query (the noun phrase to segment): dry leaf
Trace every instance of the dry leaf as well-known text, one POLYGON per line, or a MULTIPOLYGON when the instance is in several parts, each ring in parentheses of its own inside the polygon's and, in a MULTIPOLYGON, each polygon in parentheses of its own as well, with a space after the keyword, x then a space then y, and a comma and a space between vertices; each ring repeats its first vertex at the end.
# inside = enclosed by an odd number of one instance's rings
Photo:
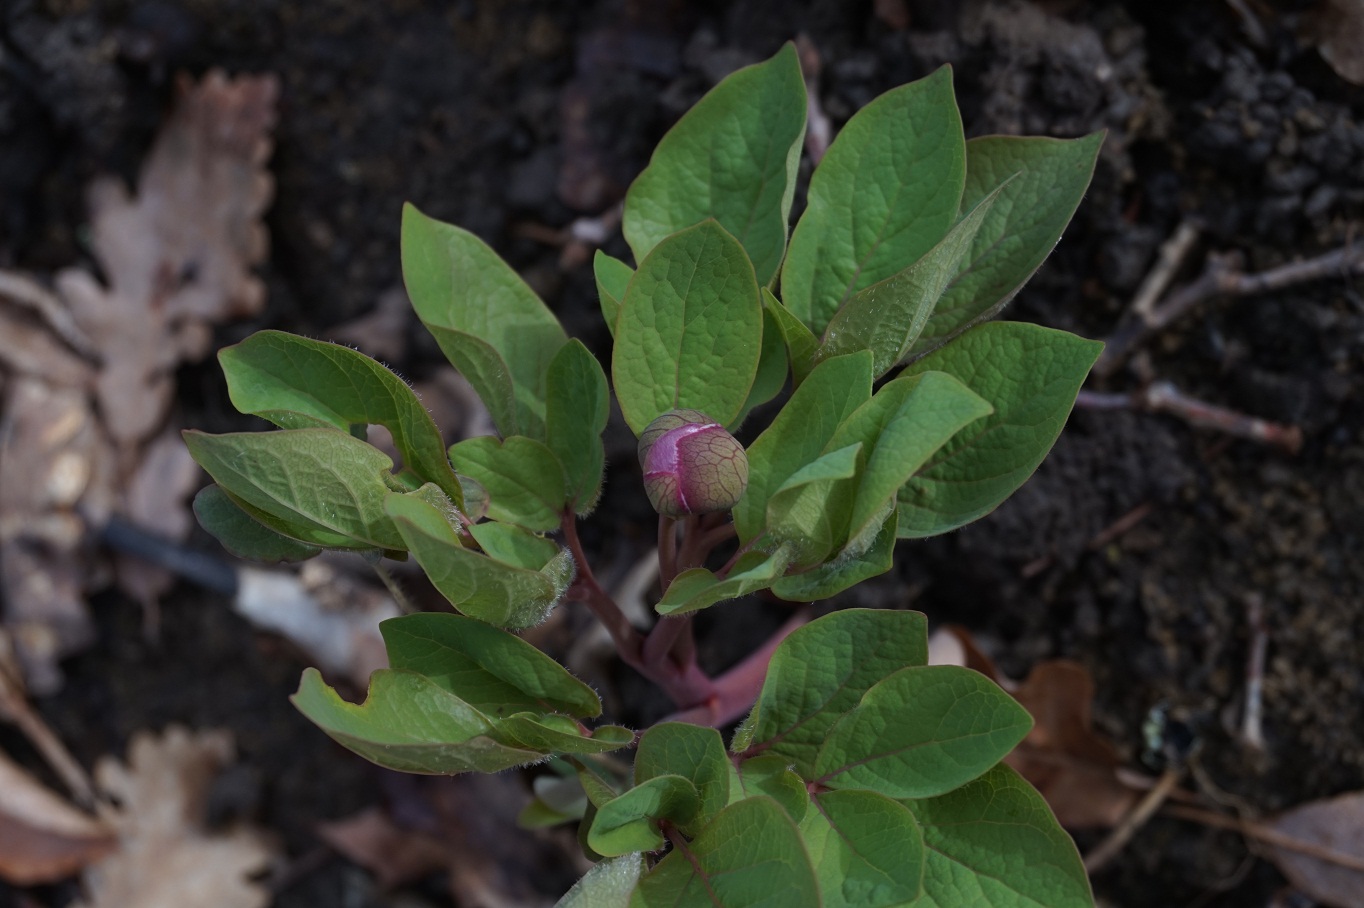
POLYGON ((112 831, 104 824, 74 807, 45 787, 0 751, 0 878, 14 885, 27 886, 52 883, 66 878, 108 853, 115 841, 112 831))
POLYGON ((398 826, 385 810, 370 808, 345 819, 318 825, 318 835, 330 846, 350 860, 373 873, 382 887, 387 889, 416 881, 447 867, 450 857, 448 847, 432 836, 398 826))
MULTIPOLYGON (((1274 831, 1328 851, 1345 855, 1364 862, 1364 792, 1354 792, 1300 806, 1263 825, 1274 831)), ((1364 871, 1337 862, 1271 844, 1266 853, 1295 887, 1312 898, 1332 908, 1354 908, 1360 904, 1360 895, 1364 887, 1364 871)))
POLYGON ((274 851, 263 832, 242 826, 219 834, 203 828, 209 787, 219 772, 234 758, 230 733, 219 730, 194 733, 173 725, 160 736, 139 732, 130 743, 127 765, 106 756, 95 768, 98 787, 121 806, 108 818, 119 837, 119 849, 105 860, 88 868, 83 878, 89 898, 87 908, 183 908, 187 906, 212 906, 216 908, 264 908, 270 901, 269 891, 251 879, 264 871, 274 851))
POLYGON ((1322 57, 1340 77, 1356 85, 1364 85, 1364 0, 1321 0, 1313 15, 1308 18, 1306 25, 1310 40, 1314 40, 1322 57))

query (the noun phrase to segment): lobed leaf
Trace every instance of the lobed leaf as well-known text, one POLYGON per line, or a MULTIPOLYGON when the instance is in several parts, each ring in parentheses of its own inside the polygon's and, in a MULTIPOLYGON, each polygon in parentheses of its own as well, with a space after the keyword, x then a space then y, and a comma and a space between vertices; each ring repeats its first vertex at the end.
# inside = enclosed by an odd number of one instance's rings
POLYGON ((775 276, 782 260, 806 120, 807 98, 795 47, 789 42, 769 60, 733 72, 696 103, 659 142, 648 165, 631 186, 626 196, 622 227, 637 261, 641 262, 666 237, 713 218, 741 243, 756 271, 758 282, 766 286, 775 276))
POLYGON ((923 835, 913 813, 903 805, 872 790, 826 791, 816 795, 799 828, 819 879, 824 908, 896 908, 918 899, 924 876, 924 852, 923 835))
POLYGON ((461 489, 447 458, 439 430, 408 384, 374 360, 348 347, 312 340, 278 331, 259 331, 238 344, 222 349, 218 354, 233 405, 241 412, 259 416, 283 428, 304 428, 323 425, 349 432, 353 425, 377 424, 387 427, 402 458, 404 469, 441 488, 459 508, 463 506, 461 489))
POLYGON ((550 361, 568 339, 557 319, 529 287, 488 245, 468 231, 430 218, 408 203, 403 210, 401 253, 404 282, 420 319, 432 332, 449 359, 473 385, 491 411, 502 435, 524 435, 543 440, 547 374, 550 361), (514 403, 510 414, 505 410, 505 393, 509 379, 514 403))
POLYGON ((999 195, 973 239, 971 249, 908 355, 915 358, 945 343, 968 328, 996 316, 1051 252, 1074 214, 1091 179, 1104 136, 1101 131, 1079 139, 1063 140, 1039 137, 991 136, 975 138, 966 143, 967 170, 961 209, 965 212, 999 188, 999 195))
POLYGON ((766 797, 750 797, 726 808, 691 841, 682 843, 639 880, 630 908, 818 908, 821 903, 816 878, 796 827, 778 802, 766 797))
POLYGON ((1025 736, 1033 722, 1025 709, 994 683, 978 673, 958 666, 918 666, 900 670, 871 687, 856 706, 829 729, 815 761, 814 772, 818 782, 833 789, 867 788, 895 798, 923 798, 943 794, 975 778, 1000 761, 1025 736))
POLYGON ((819 335, 853 295, 902 271, 938 245, 958 217, 965 176, 965 148, 962 125, 952 87, 951 68, 944 66, 925 78, 888 91, 854 114, 831 144, 811 179, 808 205, 793 234, 781 278, 782 300, 793 314, 819 335))
POLYGON ((753 386, 761 356, 763 320, 759 289, 749 260, 739 242, 714 220, 707 220, 665 238, 643 260, 622 301, 615 334, 612 372, 615 391, 626 421, 637 435, 657 416, 672 409, 688 408, 702 411, 723 426, 732 423, 739 414, 753 386))
POLYGON ((996 908, 1092 908, 1094 901, 1083 865, 1073 842, 1054 818, 1042 797, 1007 765, 997 765, 969 784, 936 798, 903 802, 916 816, 923 829, 926 862, 923 893, 914 908, 955 908, 962 905, 990 905, 996 908))
POLYGON ((898 492, 900 537, 921 537, 947 532, 987 514, 1021 486, 1035 470, 1060 434, 1080 387, 1102 349, 1102 344, 1063 332, 1023 323, 995 322, 977 326, 941 348, 909 365, 901 375, 938 371, 954 376, 991 404, 995 413, 974 423, 944 444, 898 492))
POLYGON ((567 501, 579 515, 586 515, 595 507, 601 491, 605 461, 602 433, 606 427, 610 413, 609 390, 605 374, 597 360, 580 341, 573 339, 563 346, 552 361, 547 374, 546 429, 546 444, 563 466, 567 501))
POLYGON ((458 442, 450 448, 450 457, 459 472, 470 477, 486 490, 488 497, 488 514, 492 519, 518 525, 530 530, 547 531, 559 528, 568 494, 565 485, 565 469, 554 452, 542 442, 525 436, 514 435, 502 440, 492 436, 477 437, 458 442))
POLYGON ((770 751, 789 760, 804 779, 814 779, 817 754, 828 732, 843 715, 854 709, 870 687, 903 668, 927 664, 927 633, 925 616, 916 612, 869 609, 850 609, 829 614, 793 631, 775 650, 762 688, 749 721, 750 740, 737 750, 770 751))

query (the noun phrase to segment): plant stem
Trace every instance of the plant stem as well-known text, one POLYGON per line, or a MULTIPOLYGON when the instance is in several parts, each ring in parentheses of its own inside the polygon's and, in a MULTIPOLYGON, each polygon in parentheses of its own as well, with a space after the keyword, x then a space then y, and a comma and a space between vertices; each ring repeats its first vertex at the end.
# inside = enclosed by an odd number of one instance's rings
POLYGON ((660 586, 665 591, 677 574, 678 553, 677 542, 677 527, 676 520, 660 514, 658 529, 658 542, 659 574, 660 586))

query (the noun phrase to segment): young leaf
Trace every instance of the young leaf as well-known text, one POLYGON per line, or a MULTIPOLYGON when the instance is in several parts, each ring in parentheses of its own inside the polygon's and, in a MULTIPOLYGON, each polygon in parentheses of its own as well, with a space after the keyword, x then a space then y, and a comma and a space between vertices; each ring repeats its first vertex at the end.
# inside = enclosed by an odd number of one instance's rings
POLYGON ((786 246, 787 228, 806 120, 807 98, 795 47, 788 42, 773 58, 731 74, 693 106, 660 141, 648 165, 630 187, 624 206, 623 233, 639 262, 664 238, 713 217, 741 243, 756 270, 758 282, 766 286, 776 274, 786 246))
POLYGON ((1094 901, 1080 857, 1071 839, 1057 823, 1040 795, 1007 766, 998 764, 978 779, 937 798, 902 802, 915 814, 923 828, 926 862, 923 894, 915 908, 955 908, 962 905, 990 905, 999 908, 1092 908, 1094 901))
POLYGON ((786 348, 788 361, 791 367, 794 387, 799 387, 815 364, 815 357, 820 340, 765 287, 763 293, 764 311, 770 321, 765 323, 764 343, 767 339, 768 323, 773 324, 786 348))
POLYGON ((664 722, 649 728, 640 738, 634 768, 636 784, 663 775, 676 775, 687 779, 695 786, 699 799, 697 812, 690 821, 680 826, 684 833, 693 834, 729 803, 729 773, 731 766, 719 733, 715 729, 677 722, 664 722))
POLYGON ((924 873, 924 839, 914 815, 901 804, 872 790, 827 791, 816 795, 799 828, 819 878, 824 908, 894 908, 914 901, 920 894, 924 873))
POLYGON ((562 347, 549 366, 546 411, 546 444, 563 466, 568 501, 579 515, 586 515, 594 508, 600 494, 605 461, 602 435, 609 418, 609 390, 604 372, 596 359, 579 340, 572 339, 562 347))
POLYGON ((766 797, 752 797, 725 808, 693 841, 681 843, 640 880, 630 908, 820 908, 821 902, 816 878, 796 827, 778 802, 766 797))
POLYGON ((620 305, 634 271, 630 266, 598 249, 593 258, 594 273, 601 311, 610 333, 614 336, 620 305))
POLYGON ((392 493, 386 503, 387 509, 413 556, 436 588, 465 615, 503 627, 518 628, 532 626, 544 620, 567 588, 573 573, 572 557, 564 549, 535 569, 504 562, 464 547, 448 520, 437 508, 410 495, 392 493))
POLYGON ((847 553, 853 557, 866 549, 879 531, 894 503, 899 488, 944 444, 962 428, 993 411, 991 405, 952 376, 937 371, 899 377, 885 385, 842 424, 830 445, 861 443, 869 454, 858 476, 847 535, 847 553))
POLYGON ((829 598, 861 582, 889 571, 892 567, 898 520, 897 512, 893 509, 884 521, 869 547, 855 555, 842 554, 837 559, 804 572, 781 577, 770 586, 774 594, 787 601, 812 602, 829 598))
POLYGON ((394 465, 388 456, 346 432, 329 428, 308 428, 255 433, 213 435, 191 430, 182 434, 193 458, 234 498, 282 521, 348 539, 354 548, 405 549, 402 538, 382 508, 390 489, 384 479, 394 465))
POLYGON ((795 229, 781 279, 782 301, 815 334, 822 333, 836 312, 859 291, 899 273, 939 243, 958 216, 965 175, 965 150, 962 125, 952 88, 951 68, 942 67, 926 78, 890 90, 857 112, 836 136, 812 177, 807 208, 795 229))
POLYGON ((598 809, 588 834, 589 847, 605 856, 614 856, 639 851, 656 851, 663 846, 665 839, 658 827, 657 820, 664 819, 683 825, 697 814, 701 803, 696 787, 687 779, 678 775, 668 774, 653 777, 637 785, 598 809))
POLYGON ((261 331, 218 353, 234 406, 242 412, 260 416, 283 428, 304 428, 322 424, 347 432, 355 424, 379 424, 388 428, 403 459, 403 466, 424 481, 435 483, 459 508, 463 506, 461 489, 446 457, 445 446, 432 417, 403 380, 374 360, 348 347, 316 341, 277 331, 261 331))
POLYGON ((940 370, 954 376, 995 407, 993 414, 972 424, 939 449, 898 494, 900 514, 899 533, 902 538, 929 536, 955 529, 990 512, 1028 479, 1054 444, 1073 405, 1077 392, 1102 348, 1102 344, 1059 331, 1025 323, 997 322, 981 324, 903 370, 902 376, 940 370))
POLYGON ((977 232, 966 260, 935 308, 909 355, 918 356, 943 344, 972 325, 994 317, 1051 253, 1089 185, 1104 136, 1102 132, 1069 141, 1039 137, 988 136, 966 142, 967 171, 961 209, 965 212, 1006 182, 997 200, 977 232))
POLYGON ((871 687, 857 706, 831 728, 819 750, 814 769, 816 780, 834 789, 867 788, 895 798, 923 798, 943 794, 976 777, 1001 760, 1025 736, 1033 722, 1025 709, 994 683, 978 673, 958 666, 922 666, 902 669, 871 687))
POLYGON ((518 415, 517 394, 510 369, 501 354, 490 344, 470 333, 428 324, 427 329, 436 340, 445 356, 468 381, 488 410, 498 431, 505 436, 522 434, 518 415))
MULTIPOLYGON (((788 369, 788 357, 785 344, 775 319, 764 307, 762 343, 758 367, 751 389, 738 417, 730 425, 731 430, 737 430, 753 409, 774 399, 785 386, 788 369)), ((763 295, 771 295, 764 287, 763 295)))
POLYGON ((783 407, 771 424, 748 449, 749 482, 744 495, 732 511, 740 542, 749 543, 765 529, 770 497, 795 473, 819 457, 839 426, 854 410, 871 396, 871 355, 863 352, 825 361, 816 367, 783 407))
POLYGON ((784 545, 773 552, 750 552, 740 557, 726 577, 722 579, 706 568, 694 568, 678 573, 655 608, 660 615, 676 615, 690 613, 724 601, 750 595, 768 587, 785 571, 790 561, 790 552, 784 545))
POLYGON ((314 668, 304 671, 299 689, 291 699, 297 708, 331 737, 364 758, 387 768, 416 773, 449 774, 472 771, 495 772, 543 759, 543 752, 506 745, 491 738, 492 724, 482 714, 429 679, 408 671, 381 670, 372 674, 368 695, 363 705, 343 701, 314 668))
POLYGON ((789 766, 789 761, 775 754, 764 754, 745 760, 737 766, 731 761, 729 800, 730 804, 749 798, 760 796, 770 797, 782 807, 793 822, 801 823, 808 811, 811 799, 805 780, 799 777, 789 766))
POLYGON ((711 219, 665 238, 644 259, 623 299, 617 323, 613 357, 613 383, 624 418, 637 435, 658 415, 680 407, 701 410, 721 425, 728 425, 738 416, 754 382, 762 349, 762 311, 758 284, 744 250, 732 236, 711 219))
POLYGON ((275 531, 256 520, 239 506, 218 485, 210 484, 201 490, 193 499, 193 510, 200 524, 232 554, 239 558, 266 563, 293 562, 303 561, 320 553, 323 548, 298 541, 275 531))
POLYGON ((791 562, 798 567, 808 567, 821 563, 847 541, 848 518, 852 500, 845 487, 857 471, 863 445, 859 442, 830 451, 801 468, 776 490, 768 502, 766 524, 771 537, 789 547, 791 562))
POLYGON ((593 866, 556 904, 553 908, 628 908, 631 896, 645 867, 641 854, 633 853, 602 861, 593 866))
MULTIPOLYGON (((404 282, 420 319, 434 334, 447 356, 483 397, 485 388, 480 386, 497 366, 483 349, 480 356, 471 356, 472 345, 455 342, 448 332, 458 332, 478 340, 496 353, 511 381, 515 401, 514 424, 497 423, 503 435, 520 434, 543 439, 547 372, 550 361, 568 339, 554 315, 525 283, 489 246, 468 231, 430 218, 408 203, 403 210, 401 253, 404 282)), ((489 388, 497 397, 495 378, 489 388)), ((493 411, 493 401, 483 400, 493 411)))
POLYGON ((634 732, 621 726, 605 725, 589 731, 583 729, 569 717, 551 714, 524 712, 504 718, 495 724, 491 736, 506 744, 538 750, 545 753, 596 754, 618 749, 634 743, 634 732))
POLYGON ((456 443, 450 449, 450 456, 458 471, 476 480, 489 493, 488 514, 494 520, 503 521, 537 531, 548 531, 559 527, 566 498, 564 468, 555 453, 544 444, 526 436, 510 436, 503 441, 491 436, 481 436, 456 443))
POLYGON ((856 707, 866 691, 882 679, 902 669, 927 664, 926 618, 917 612, 870 609, 851 609, 832 613, 792 632, 776 649, 750 721, 751 741, 746 749, 771 752, 788 759, 803 778, 813 779, 817 754, 830 729, 846 713, 856 707))
POLYGON ((944 291, 971 247, 972 240, 999 195, 994 194, 982 200, 953 227, 942 240, 922 257, 901 271, 855 293, 830 320, 816 356, 821 359, 863 349, 872 350, 874 357, 874 375, 878 378, 897 365, 914 344, 944 291))
POLYGON ((594 691, 563 668, 559 663, 519 637, 480 621, 459 615, 439 613, 423 613, 388 619, 380 624, 391 668, 408 670, 424 676, 492 718, 527 710, 552 710, 583 718, 599 716, 602 703, 594 691))

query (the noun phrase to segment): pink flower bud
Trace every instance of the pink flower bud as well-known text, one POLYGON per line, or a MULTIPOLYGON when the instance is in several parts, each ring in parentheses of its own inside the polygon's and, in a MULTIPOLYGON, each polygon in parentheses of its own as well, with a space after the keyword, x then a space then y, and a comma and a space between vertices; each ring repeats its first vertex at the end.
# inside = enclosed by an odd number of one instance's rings
POLYGON ((649 424, 639 438, 639 453, 646 492, 654 508, 664 516, 673 517, 722 511, 732 508, 742 496, 748 482, 748 461, 742 445, 720 425, 698 410, 679 409, 662 414, 649 424))

